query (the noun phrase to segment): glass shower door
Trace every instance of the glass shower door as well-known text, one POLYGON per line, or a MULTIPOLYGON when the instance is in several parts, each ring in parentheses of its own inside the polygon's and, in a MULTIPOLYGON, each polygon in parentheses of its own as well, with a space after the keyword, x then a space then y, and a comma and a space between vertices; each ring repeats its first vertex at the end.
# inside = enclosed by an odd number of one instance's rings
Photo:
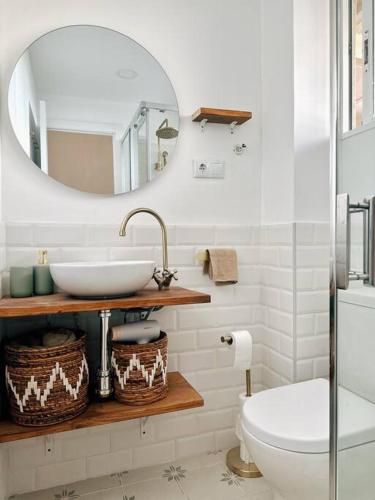
POLYGON ((333 347, 333 364, 336 389, 337 405, 332 407, 332 430, 337 433, 335 441, 332 473, 336 471, 336 478, 331 477, 331 482, 335 481, 335 487, 331 488, 331 500, 375 500, 375 240, 375 136, 374 101, 374 0, 337 0, 338 56, 338 106, 336 186, 337 196, 336 253, 336 313, 330 317, 336 325, 333 347))

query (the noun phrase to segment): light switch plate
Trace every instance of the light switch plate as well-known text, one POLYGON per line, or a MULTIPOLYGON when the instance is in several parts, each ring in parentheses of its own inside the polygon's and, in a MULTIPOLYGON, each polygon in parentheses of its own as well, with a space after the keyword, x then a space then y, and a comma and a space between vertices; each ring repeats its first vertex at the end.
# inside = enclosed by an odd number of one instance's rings
POLYGON ((225 178, 225 160, 216 160, 194 159, 193 162, 194 178, 225 178))

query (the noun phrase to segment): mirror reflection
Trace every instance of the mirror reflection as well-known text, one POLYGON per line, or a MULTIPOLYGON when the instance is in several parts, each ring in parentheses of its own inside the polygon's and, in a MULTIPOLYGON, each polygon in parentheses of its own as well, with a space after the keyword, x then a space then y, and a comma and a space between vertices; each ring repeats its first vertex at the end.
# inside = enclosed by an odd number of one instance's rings
POLYGON ((170 159, 177 140, 179 128, 179 115, 175 92, 164 70, 151 54, 133 40, 115 31, 95 26, 70 26, 53 31, 35 41, 23 54, 16 65, 9 85, 9 114, 14 131, 21 146, 32 162, 43 172, 63 184, 82 191, 103 194, 117 194, 132 191, 153 180, 170 164, 170 159))
POLYGON ((373 11, 374 7, 374 0, 344 0, 342 8, 342 36, 340 42, 345 49, 342 54, 341 66, 342 70, 341 77, 342 132, 346 132, 360 128, 373 122, 375 113, 375 88, 374 84, 375 78, 374 51, 374 29, 375 19, 373 11))

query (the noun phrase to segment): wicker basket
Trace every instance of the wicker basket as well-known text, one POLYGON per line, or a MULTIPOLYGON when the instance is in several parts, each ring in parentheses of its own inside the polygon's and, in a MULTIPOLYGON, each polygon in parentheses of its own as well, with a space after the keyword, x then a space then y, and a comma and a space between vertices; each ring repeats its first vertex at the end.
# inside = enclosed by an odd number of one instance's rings
POLYGON ((168 392, 167 369, 167 360, 168 354, 166 333, 162 332, 159 338, 146 344, 124 344, 112 342, 112 355, 111 360, 114 376, 114 383, 115 397, 119 402, 131 405, 143 405, 161 400, 166 397, 168 392))
MULTIPOLYGON (((78 339, 63 346, 53 347, 20 347, 13 344, 5 345, 5 373, 11 417, 18 424, 28 426, 44 426, 59 423, 73 418, 84 412, 88 405, 88 383, 89 375, 85 349, 85 342, 86 338, 83 332, 75 331, 78 339)), ((22 345, 22 340, 18 343, 22 345)))

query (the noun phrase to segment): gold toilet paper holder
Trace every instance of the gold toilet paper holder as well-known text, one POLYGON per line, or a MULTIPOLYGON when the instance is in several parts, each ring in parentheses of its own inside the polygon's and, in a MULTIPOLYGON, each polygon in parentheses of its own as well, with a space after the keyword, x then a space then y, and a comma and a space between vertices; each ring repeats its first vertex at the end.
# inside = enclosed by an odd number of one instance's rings
MULTIPOLYGON (((246 369, 245 374, 246 372, 246 397, 250 397, 252 396, 251 387, 251 371, 250 369, 246 369)), ((225 336, 221 336, 221 343, 225 343, 229 346, 233 344, 233 338, 229 335, 225 336)))
MULTIPOLYGON (((254 462, 247 463, 241 459, 241 452, 240 445, 229 450, 226 457, 226 464, 229 470, 230 470, 235 474, 241 477, 250 478, 257 478, 262 477, 262 474, 254 462)), ((247 368, 245 372, 246 376, 246 397, 252 397, 251 384, 251 370, 247 368)), ((230 346, 233 344, 233 338, 229 335, 221 337, 221 342, 226 344, 230 346)))

